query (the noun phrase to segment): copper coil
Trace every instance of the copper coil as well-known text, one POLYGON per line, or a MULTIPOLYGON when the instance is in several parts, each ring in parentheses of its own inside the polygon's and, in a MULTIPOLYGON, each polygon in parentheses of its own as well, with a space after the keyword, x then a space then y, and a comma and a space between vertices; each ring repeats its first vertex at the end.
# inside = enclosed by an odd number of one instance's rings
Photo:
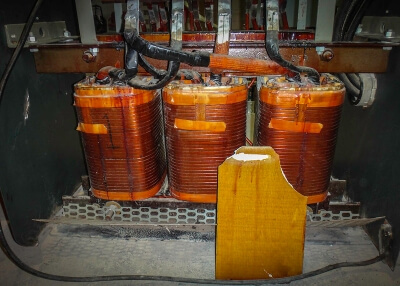
POLYGON ((344 94, 343 86, 334 85, 329 90, 329 84, 321 90, 307 86, 307 90, 302 88, 284 87, 279 91, 279 84, 275 83, 269 86, 263 86, 260 92, 260 97, 258 119, 258 145, 272 146, 279 155, 282 169, 287 179, 297 191, 308 197, 308 203, 316 203, 325 199, 330 178, 341 111, 344 94), (271 126, 271 119, 282 120, 286 122, 308 122, 321 124, 322 128, 319 133, 305 132, 296 132, 271 126), (300 96, 305 97, 305 102, 301 102, 300 96), (292 105, 287 103, 293 98, 292 105))
POLYGON ((95 134, 82 132, 82 139, 91 185, 95 191, 93 194, 104 199, 127 200, 132 200, 136 197, 146 198, 153 195, 159 190, 155 189, 163 179, 166 171, 166 158, 163 140, 163 134, 161 98, 156 91, 145 92, 141 91, 135 92, 133 88, 119 86, 114 89, 109 86, 103 87, 86 82, 75 85, 75 102, 79 122, 86 124, 99 124, 105 126, 108 134, 95 134), (86 96, 89 101, 84 101, 86 96))
POLYGON ((234 154, 235 150, 245 144, 246 111, 247 89, 245 85, 237 85, 231 90, 231 86, 205 87, 198 85, 182 85, 164 88, 163 94, 164 104, 165 131, 168 160, 168 176, 172 195, 177 198, 197 202, 216 202, 218 166, 228 157, 234 154), (208 130, 185 130, 177 128, 175 124, 175 119, 181 119, 194 121, 221 122, 226 123, 226 129, 222 132, 215 132, 208 130), (194 99, 201 96, 209 99, 199 103, 193 103, 194 99), (221 104, 218 97, 226 97, 229 103, 221 104))

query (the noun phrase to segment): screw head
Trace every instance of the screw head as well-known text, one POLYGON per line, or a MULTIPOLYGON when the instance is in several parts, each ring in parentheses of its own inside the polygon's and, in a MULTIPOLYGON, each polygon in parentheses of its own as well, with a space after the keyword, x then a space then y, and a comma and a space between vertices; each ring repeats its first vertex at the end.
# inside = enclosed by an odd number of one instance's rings
POLYGON ((33 33, 31 32, 29 32, 28 41, 31 42, 36 42, 36 39, 33 33))
POLYGON ((394 33, 392 29, 388 29, 385 34, 385 37, 390 38, 394 36, 394 33))
POLYGON ((325 49, 321 56, 321 59, 324 61, 328 62, 333 59, 334 55, 333 51, 330 49, 325 49))

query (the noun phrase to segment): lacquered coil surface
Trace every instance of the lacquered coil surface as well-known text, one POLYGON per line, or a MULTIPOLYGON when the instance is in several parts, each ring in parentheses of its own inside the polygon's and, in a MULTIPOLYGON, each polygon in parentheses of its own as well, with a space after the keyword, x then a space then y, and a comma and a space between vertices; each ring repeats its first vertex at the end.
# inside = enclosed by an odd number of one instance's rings
POLYGON ((330 177, 335 148, 337 134, 345 91, 342 83, 330 75, 323 75, 327 81, 321 85, 314 85, 308 82, 304 83, 289 82, 281 78, 271 80, 260 89, 260 96, 258 118, 258 144, 264 146, 272 146, 279 155, 283 172, 288 180, 297 191, 308 197, 308 204, 316 203, 325 200, 330 177))
POLYGON ((218 166, 228 157, 234 154, 235 150, 241 146, 245 145, 247 86, 242 84, 236 84, 221 86, 203 86, 199 84, 185 84, 178 82, 174 82, 163 89, 166 143, 168 158, 169 182, 172 195, 178 199, 196 202, 216 202, 217 182, 217 176, 218 166), (177 122, 189 122, 186 127, 178 126, 177 122))
POLYGON ((110 200, 136 200, 148 198, 156 194, 159 190, 166 174, 166 163, 163 134, 161 96, 159 91, 137 90, 127 86, 100 85, 94 84, 93 79, 89 78, 75 85, 75 103, 82 136, 82 140, 93 194, 97 197, 110 200))

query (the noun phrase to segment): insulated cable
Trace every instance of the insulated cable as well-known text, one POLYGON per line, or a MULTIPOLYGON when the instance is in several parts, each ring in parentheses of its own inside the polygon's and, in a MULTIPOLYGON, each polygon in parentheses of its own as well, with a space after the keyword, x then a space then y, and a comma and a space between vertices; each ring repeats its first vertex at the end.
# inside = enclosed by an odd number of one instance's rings
MULTIPOLYGON (((358 26, 367 9, 372 1, 373 0, 349 0, 342 3, 337 14, 334 27, 333 36, 333 41, 352 41, 358 26)), ((349 102, 353 105, 357 105, 360 101, 362 97, 362 88, 363 86, 361 81, 357 74, 351 73, 340 73, 336 75, 342 80, 345 85, 348 97, 349 102)))
MULTIPOLYGON (((49 280, 69 282, 90 282, 111 281, 132 280, 143 281, 157 281, 183 283, 200 284, 227 285, 251 285, 274 284, 284 284, 318 275, 340 268, 370 265, 381 261, 385 258, 384 254, 368 260, 357 262, 345 262, 333 264, 310 272, 294 276, 283 278, 252 280, 222 280, 200 279, 179 277, 161 276, 133 275, 117 275, 95 276, 74 277, 50 274, 34 269, 23 262, 11 249, 6 240, 2 224, 0 222, 0 245, 4 252, 17 267, 26 272, 34 276, 49 280)), ((0 203, 1 212, 3 213, 3 209, 0 203)))

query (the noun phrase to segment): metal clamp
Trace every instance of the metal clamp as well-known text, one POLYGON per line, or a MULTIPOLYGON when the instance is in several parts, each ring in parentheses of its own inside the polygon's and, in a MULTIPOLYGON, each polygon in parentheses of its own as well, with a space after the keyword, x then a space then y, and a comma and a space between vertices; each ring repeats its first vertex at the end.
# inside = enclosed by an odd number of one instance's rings
MULTIPOLYGON (((140 64, 149 72, 159 80, 157 82, 151 81, 145 84, 141 81, 136 80, 135 78, 130 79, 128 82, 129 85, 135 88, 145 89, 149 90, 162 88, 164 86, 169 82, 174 79, 177 74, 179 70, 180 62, 178 61, 170 61, 168 65, 168 69, 166 72, 158 70, 152 66, 140 55, 139 60, 140 64)), ((183 19, 184 4, 183 0, 173 0, 172 3, 171 32, 170 46, 174 50, 182 50, 182 45, 183 19)), ((125 38, 127 42, 132 41, 135 37, 138 38, 138 30, 134 29, 133 31, 125 31, 125 38)), ((132 44, 128 47, 133 50, 132 44)))

